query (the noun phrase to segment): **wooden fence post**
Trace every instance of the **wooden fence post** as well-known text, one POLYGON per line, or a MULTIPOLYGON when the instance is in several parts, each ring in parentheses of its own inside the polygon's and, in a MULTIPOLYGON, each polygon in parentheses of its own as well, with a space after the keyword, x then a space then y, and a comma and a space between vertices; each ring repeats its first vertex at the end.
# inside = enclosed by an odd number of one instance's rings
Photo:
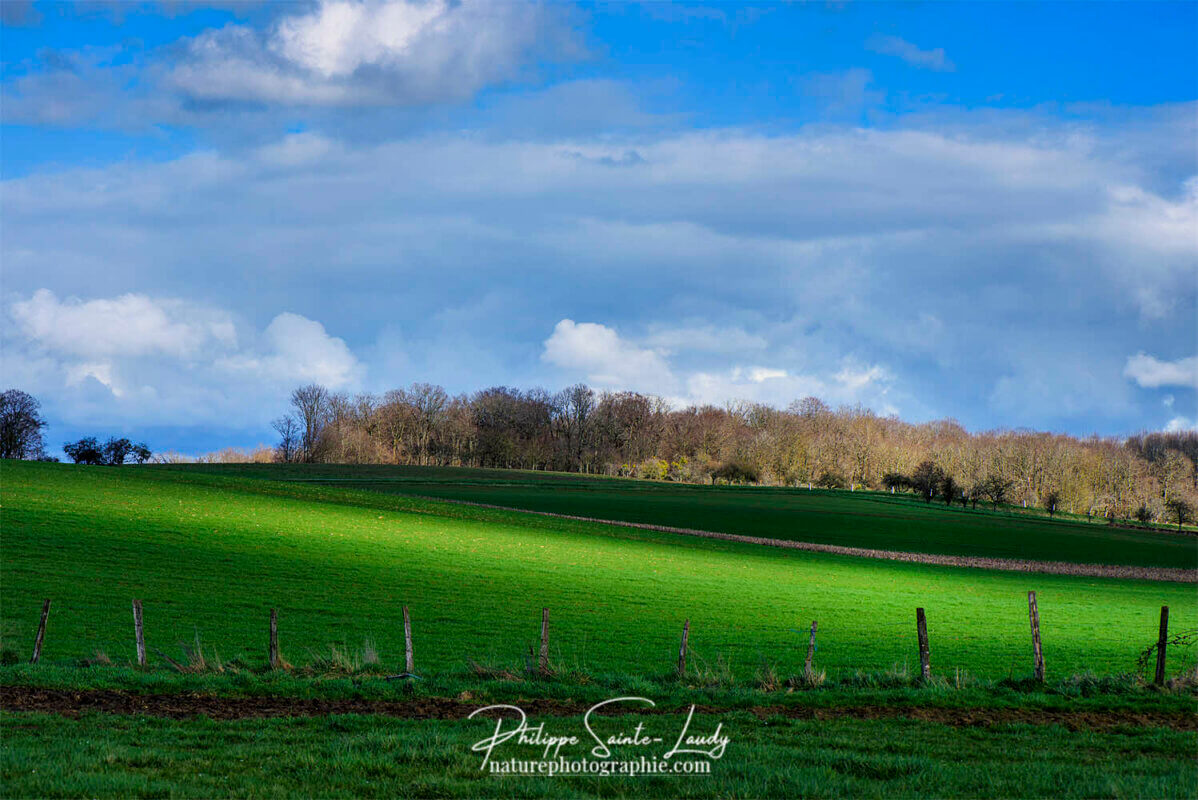
POLYGON ((414 674, 414 659, 410 619, 408 607, 404 605, 403 610, 404 636, 405 642, 405 673, 414 674))
POLYGON ((1045 682, 1045 665, 1042 650, 1036 592, 1028 591, 1029 619, 1032 639, 1034 662, 1034 676, 1036 681, 1045 682))
POLYGON ((817 622, 813 621, 811 625, 809 644, 806 657, 804 675, 809 678, 813 673, 813 658, 815 649, 817 626, 817 622))
POLYGON ((34 664, 38 663, 42 649, 47 621, 51 605, 51 599, 45 599, 43 605, 41 616, 30 663, 34 664))
POLYGON ((1155 685, 1163 685, 1165 678, 1166 656, 1166 650, 1168 631, 1168 606, 1162 606, 1161 609, 1155 678, 1155 685))
POLYGON ((930 651, 926 623, 925 610, 921 607, 916 609, 917 629, 921 674, 922 680, 928 680, 930 677, 930 651))
POLYGON ((278 669, 280 664, 278 641, 277 618, 277 609, 272 608, 270 611, 269 634, 269 665, 271 669, 278 669))
POLYGON ((547 607, 542 608, 542 616, 540 650, 538 661, 538 668, 542 674, 547 674, 549 670, 548 665, 548 660, 549 646, 548 642, 549 632, 549 611, 547 607))
POLYGON ((678 659, 677 674, 680 679, 684 677, 689 633, 689 619, 685 619, 684 623, 678 659))
POLYGON ((135 629, 136 647, 137 661, 139 666, 146 666, 146 656, 143 627, 142 605, 141 601, 137 599, 132 599, 132 606, 135 629))

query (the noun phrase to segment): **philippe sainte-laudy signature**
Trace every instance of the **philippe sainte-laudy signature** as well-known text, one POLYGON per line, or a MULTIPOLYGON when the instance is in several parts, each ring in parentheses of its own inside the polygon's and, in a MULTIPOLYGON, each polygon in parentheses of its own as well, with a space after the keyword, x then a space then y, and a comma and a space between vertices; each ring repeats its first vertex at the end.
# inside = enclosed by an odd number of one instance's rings
POLYGON ((723 723, 718 723, 714 731, 707 734, 692 731, 695 706, 691 706, 676 736, 660 737, 646 733, 644 723, 637 723, 635 727, 604 734, 597 731, 596 727, 607 727, 616 717, 595 717, 597 711, 616 704, 637 703, 656 706, 651 699, 640 697, 618 697, 595 704, 585 714, 582 721, 585 734, 555 734, 547 730, 544 722, 531 726, 523 709, 516 705, 498 704, 475 709, 468 719, 491 712, 514 712, 516 717, 500 718, 495 721, 494 733, 472 745, 472 751, 484 753, 482 765, 484 770, 498 746, 508 743, 541 748, 541 757, 546 759, 562 757, 568 750, 581 746, 589 749, 589 755, 595 759, 610 759, 613 754, 612 747, 666 749, 659 758, 667 760, 680 755, 696 756, 716 760, 722 757, 730 739, 723 731, 723 723))

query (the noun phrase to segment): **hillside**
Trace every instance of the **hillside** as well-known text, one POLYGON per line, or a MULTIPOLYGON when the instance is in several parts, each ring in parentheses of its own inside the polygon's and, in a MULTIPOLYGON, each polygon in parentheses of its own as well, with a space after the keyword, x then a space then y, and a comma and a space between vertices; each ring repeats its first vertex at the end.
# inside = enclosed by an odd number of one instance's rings
POLYGON ((928 504, 910 495, 860 491, 788 489, 745 486, 708 486, 542 472, 430 467, 247 464, 243 465, 193 465, 157 468, 302 482, 403 495, 462 500, 531 510, 823 544, 951 555, 1192 569, 1198 567, 1198 537, 1129 529, 1067 519, 1049 519, 1015 512, 993 511, 982 505, 976 509, 948 508, 938 502, 928 504))
MULTIPOLYGON (((1049 674, 1130 671, 1142 649, 1155 640, 1158 607, 1168 603, 1176 631, 1198 625, 1192 586, 943 568, 798 552, 444 504, 346 488, 244 479, 181 470, 84 468, 49 464, 3 463, 2 620, 4 644, 26 658, 42 597, 55 602, 44 658, 50 664, 90 657, 99 649, 120 661, 132 657, 129 599, 143 599, 149 646, 166 649, 199 636, 226 657, 264 663, 267 609, 278 607, 283 651, 294 662, 304 662, 336 643, 358 649, 366 639, 391 664, 402 654, 401 605, 411 606, 420 669, 435 671, 459 666, 467 659, 518 666, 538 633, 541 606, 551 608, 553 659, 599 672, 662 674, 672 668, 683 619, 690 619, 694 658, 750 672, 766 659, 791 675, 801 666, 809 621, 819 619, 818 664, 835 674, 915 661, 914 608, 927 607, 935 670, 1000 676, 1030 671, 1026 591, 1038 590, 1049 674)), ((1095 529, 1094 548, 1110 540, 1095 529)))

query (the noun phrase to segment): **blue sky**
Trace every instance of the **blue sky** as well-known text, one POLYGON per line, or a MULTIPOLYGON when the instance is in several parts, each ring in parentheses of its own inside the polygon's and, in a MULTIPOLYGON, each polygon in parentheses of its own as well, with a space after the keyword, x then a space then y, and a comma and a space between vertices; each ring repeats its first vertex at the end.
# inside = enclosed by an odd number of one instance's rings
POLYGON ((1107 434, 1198 425, 1198 3, 667 4, 459 2, 189 3, 26 3, 4 2, 0 83, 0 312, 5 380, 44 401, 52 445, 82 433, 123 433, 187 452, 266 441, 291 386, 314 379, 350 393, 430 381, 461 392, 496 384, 557 388, 583 379, 599 388, 653 391, 678 404, 748 399, 781 406, 808 394, 918 420, 954 417, 970 428, 1020 427, 1107 434))

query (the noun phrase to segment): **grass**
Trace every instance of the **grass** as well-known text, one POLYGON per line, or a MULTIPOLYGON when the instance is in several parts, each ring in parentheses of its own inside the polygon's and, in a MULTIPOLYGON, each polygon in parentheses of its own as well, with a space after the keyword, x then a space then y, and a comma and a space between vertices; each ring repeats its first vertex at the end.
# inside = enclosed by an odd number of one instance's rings
POLYGON ((853 672, 815 684, 801 682, 802 673, 778 676, 780 682, 772 688, 764 686, 758 673, 746 673, 739 681, 709 682, 699 670, 692 670, 681 682, 674 675, 586 674, 562 672, 549 679, 522 675, 482 676, 465 665, 412 681, 392 681, 374 668, 274 671, 254 670, 228 665, 202 672, 111 666, 80 667, 19 664, 0 667, 0 685, 71 692, 98 690, 147 695, 201 695, 224 698, 293 698, 299 700, 403 701, 427 698, 462 698, 474 703, 514 702, 531 698, 590 705, 616 696, 648 696, 664 709, 680 709, 693 705, 731 709, 778 707, 830 708, 872 706, 962 709, 1024 709, 1047 711, 1155 712, 1193 715, 1198 709, 1193 680, 1176 679, 1162 689, 1129 676, 1072 675, 1042 685, 1029 679, 980 679, 967 673, 939 676, 927 683, 902 668, 853 672))
MULTIPOLYGON (((599 721, 627 732, 638 724, 664 739, 676 735, 689 704, 724 712, 696 714, 691 730, 707 734, 720 725, 731 742, 708 776, 497 776, 485 773, 470 746, 493 731, 494 722, 345 715, 224 720, 85 713, 77 717, 0 710, 0 797, 30 796, 771 797, 1191 797, 1198 793, 1198 734, 1145 724, 1152 713, 1180 720, 1195 713, 1193 648, 1170 651, 1171 687, 1160 691, 1127 674, 1156 635, 1158 607, 1170 604, 1172 631, 1198 628, 1192 585, 1021 574, 855 559, 446 504, 393 493, 390 478, 361 490, 342 481, 281 482, 225 471, 90 468, 6 462, 0 468, 0 662, 27 660, 43 597, 54 599, 41 664, 0 664, 0 686, 192 696, 367 701, 454 698, 470 707, 537 700, 578 705, 629 695, 653 698, 668 714, 599 721), (1031 683, 1026 590, 1038 591, 1049 681, 1031 683), (794 718, 796 708, 942 710, 928 719, 794 718), (527 650, 538 636, 541 606, 550 607, 552 678, 526 674, 527 650), (928 609, 934 678, 917 680, 913 608, 928 609), (401 670, 403 605, 412 609, 418 681, 386 681, 384 675, 401 670), (132 667, 132 597, 143 600, 151 667, 132 667), (286 670, 266 670, 267 618, 276 607, 286 670), (1116 715, 1118 724, 1074 730, 1046 722, 1056 715, 1116 715), (691 620, 689 671, 680 681, 673 673, 682 621, 691 620), (820 621, 814 680, 802 680, 810 619, 820 621), (955 727, 932 719, 973 719, 997 714, 987 725, 955 727)), ((958 515, 882 497, 817 495, 776 499, 787 515, 817 521, 850 544, 870 544, 870 520, 957 543, 943 519, 971 519, 997 537, 1018 522, 994 514, 958 515)), ((594 481, 566 511, 612 518, 637 508, 764 524, 770 519, 768 492, 717 490, 693 501, 674 493, 639 501, 621 481, 594 481)), ((1057 537, 1057 522, 1038 528, 1058 550, 1086 540, 1094 561, 1119 560, 1128 540, 1097 527, 1057 537)), ((544 718, 552 734, 584 736, 581 717, 544 718)), ((556 493, 556 477, 517 488, 540 502, 556 493)), ((541 749, 512 744, 498 755, 539 760, 541 749)), ((647 753, 626 747, 616 755, 634 759, 647 753)))
MULTIPOLYGON (((215 722, 204 717, 184 720, 87 714, 74 718, 25 713, 0 713, 0 791, 7 797, 122 796, 234 797, 353 796, 446 797, 946 797, 1192 797, 1198 794, 1198 767, 1193 759, 1195 734, 1165 729, 1126 728, 1101 732, 1016 724, 982 728, 957 728, 902 719, 805 721, 775 717, 761 720, 743 711, 715 716, 697 715, 690 730, 707 733, 721 725, 731 742, 706 776, 493 776, 479 770, 482 757, 469 747, 492 732, 492 723, 477 720, 450 721, 410 720, 355 715, 215 722)), ((603 720, 599 724, 626 730, 641 722, 649 735, 668 739, 678 734, 681 718, 657 716, 603 720)), ((580 718, 548 719, 546 725, 553 734, 586 736, 580 718)), ((512 744, 496 756, 539 760, 541 748, 512 744)), ((636 759, 641 748, 616 748, 616 757, 636 759)), ((562 752, 572 759, 586 754, 580 745, 562 752)))
POLYGON ((523 509, 837 545, 953 555, 1129 565, 1198 568, 1198 542, 1194 536, 1105 526, 1074 519, 1050 519, 1016 511, 993 511, 983 505, 975 510, 924 502, 907 494, 735 486, 704 486, 540 472, 421 467, 310 465, 192 465, 157 468, 206 472, 210 474, 308 482, 396 494, 471 501, 523 509))
MULTIPOLYGON (((519 670, 539 632, 541 606, 551 608, 551 656, 591 674, 667 675, 675 662, 682 621, 690 618, 692 664, 721 665, 736 680, 751 681, 764 658, 786 676, 801 673, 810 619, 820 620, 816 666, 834 680, 854 672, 916 663, 914 607, 927 608, 934 669, 942 677, 963 669, 983 679, 1025 675, 1031 667, 1025 591, 1037 589, 1049 679, 1082 672, 1127 672, 1154 638, 1160 605, 1170 605, 1173 630, 1198 628, 1193 586, 957 569, 800 552, 472 508, 320 485, 288 484, 185 471, 93 468, 7 462, 3 466, 3 579, 0 583, 0 635, 13 656, 27 659, 43 596, 55 600, 42 660, 68 665, 102 652, 119 665, 133 658, 129 598, 143 599, 151 661, 165 667, 156 649, 180 657, 177 645, 201 639, 224 659, 265 664, 267 609, 278 607, 282 654, 294 664, 371 641, 383 665, 397 665, 402 657, 401 606, 409 605, 413 618, 417 671, 427 675, 460 668, 467 658, 519 670)), ((1171 675, 1193 666, 1193 657, 1176 650, 1170 658, 1171 675)))

